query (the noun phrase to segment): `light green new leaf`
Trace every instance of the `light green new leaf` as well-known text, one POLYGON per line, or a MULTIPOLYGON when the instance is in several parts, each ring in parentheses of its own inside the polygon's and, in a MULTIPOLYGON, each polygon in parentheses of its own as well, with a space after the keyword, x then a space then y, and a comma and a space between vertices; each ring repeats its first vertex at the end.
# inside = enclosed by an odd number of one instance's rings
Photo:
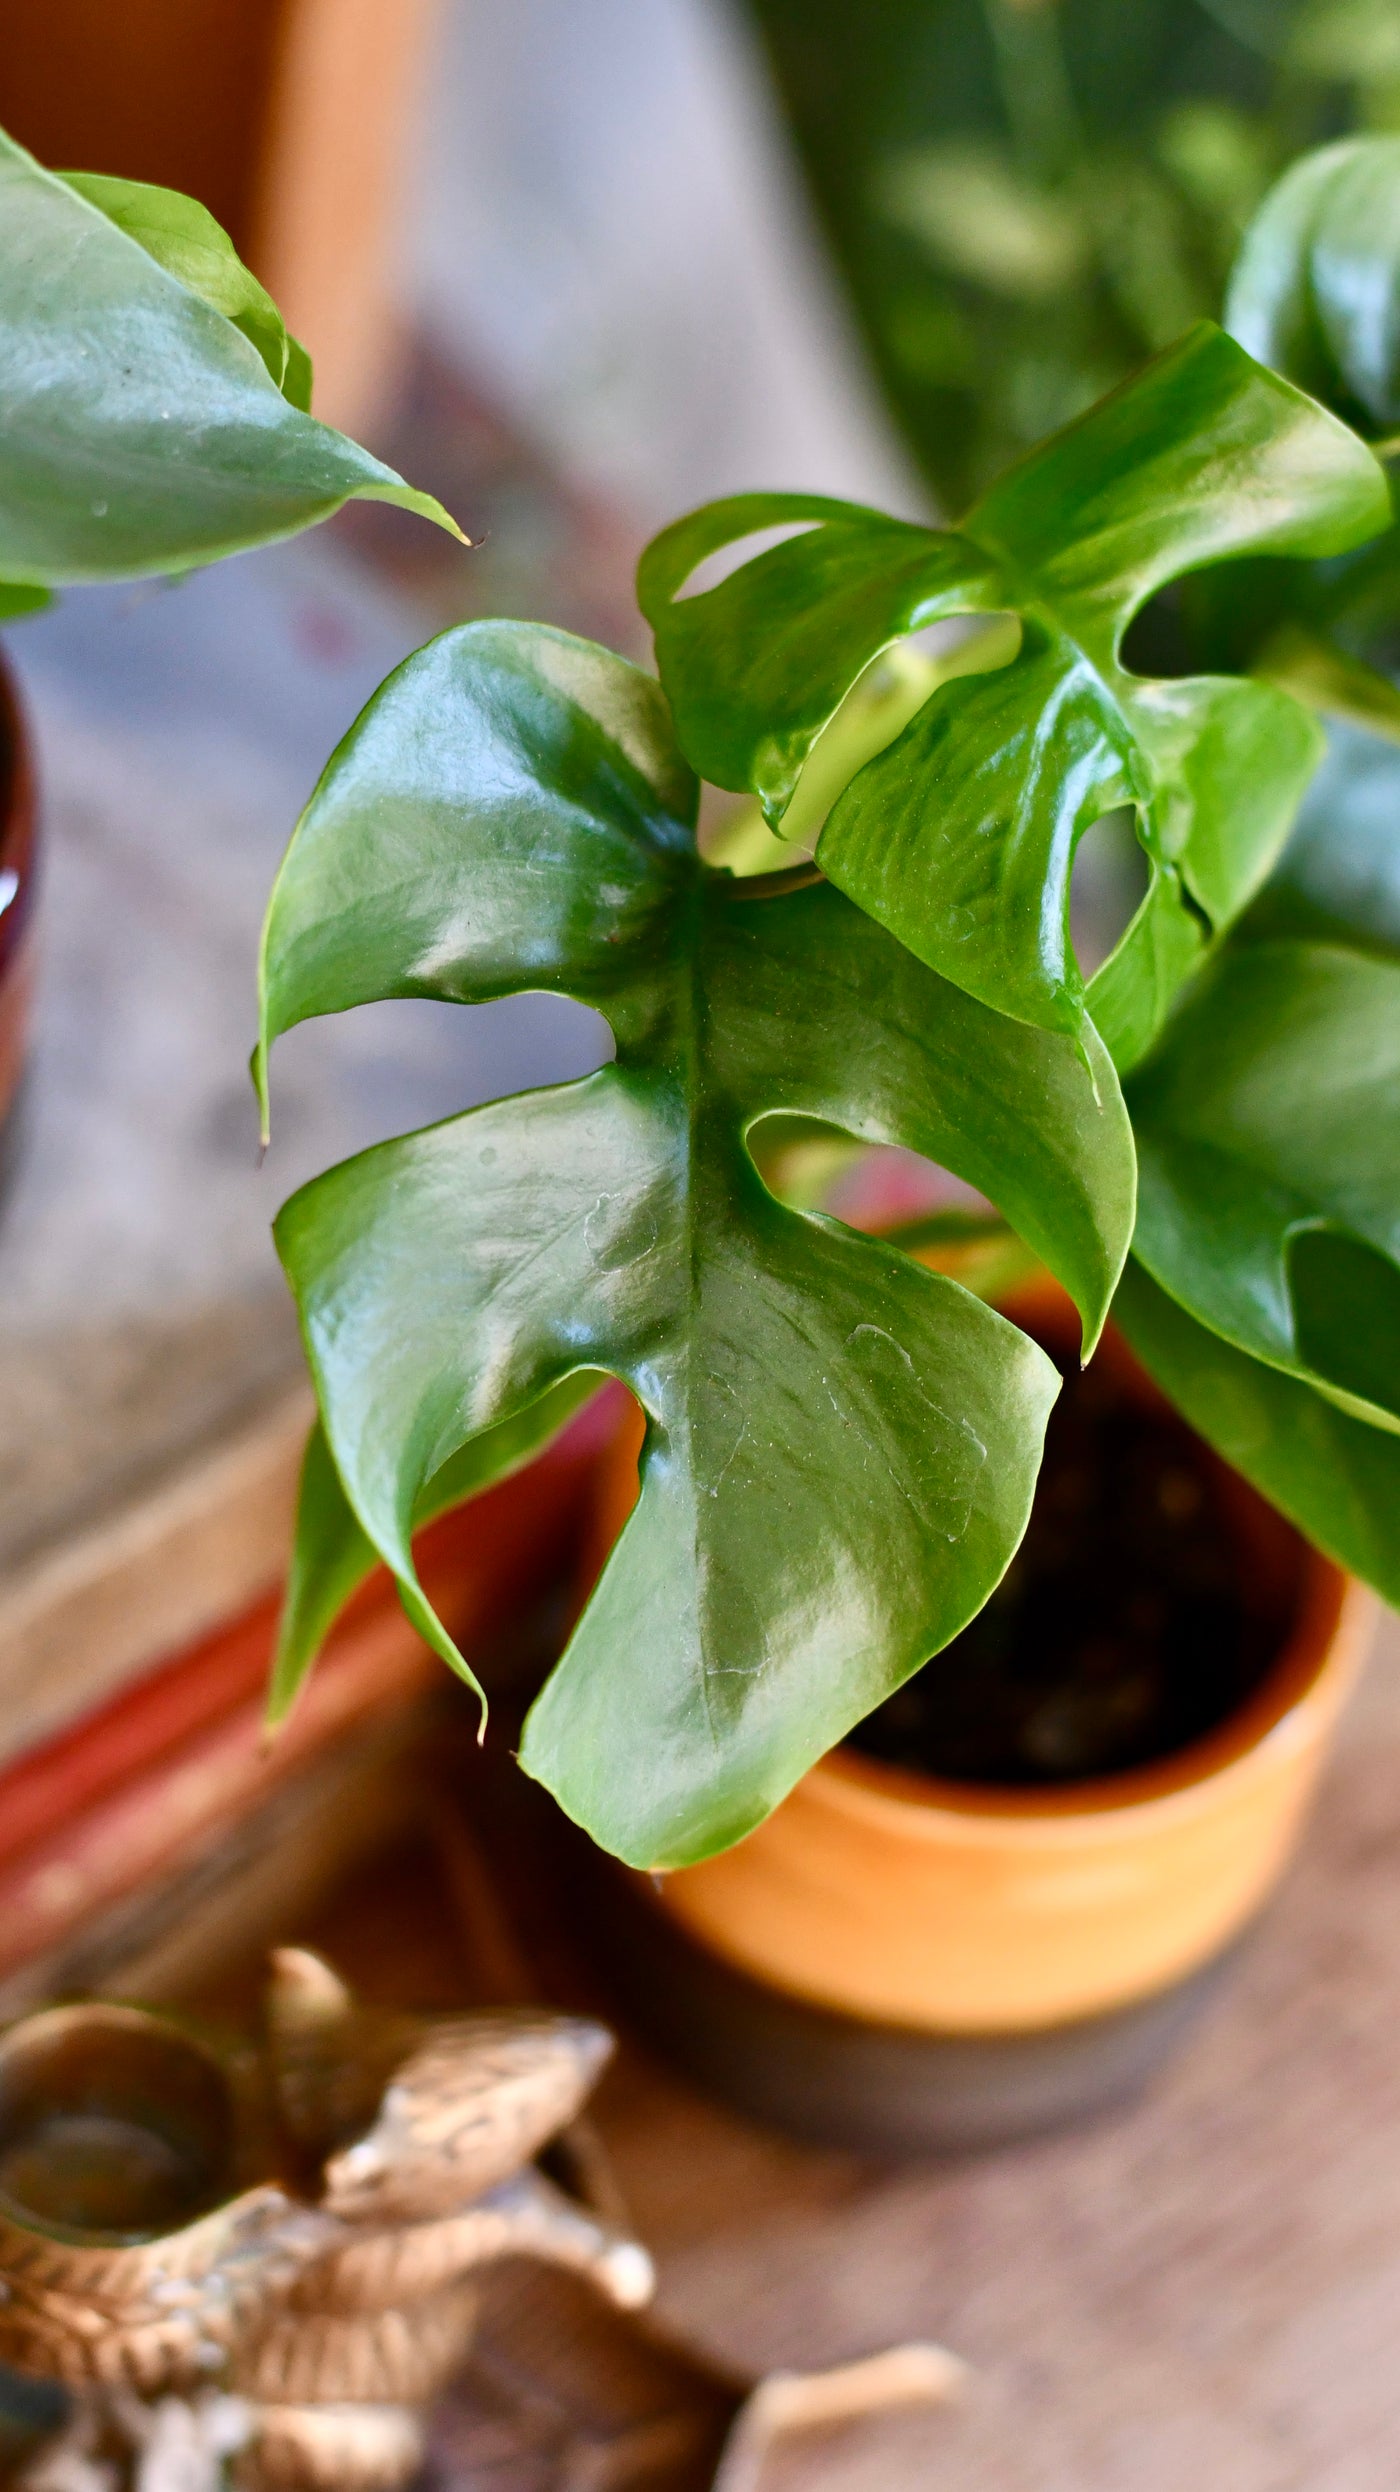
POLYGON ((69 188, 104 214, 192 292, 239 328, 256 348, 274 382, 292 404, 310 412, 311 365, 305 351, 289 335, 275 302, 237 255, 226 232, 200 202, 170 189, 111 176, 68 172, 61 176, 69 188))
MULTIPOLYGON (((272 327, 197 218, 148 208, 141 240, 134 208, 119 221, 0 133, 0 321, 6 345, 0 376, 0 578, 43 586, 177 572, 227 553, 292 535, 356 497, 392 501, 459 532, 441 507, 358 446, 293 405, 268 365, 276 357, 272 327), (214 306, 221 292, 237 316, 214 306)), ((296 391, 298 353, 288 341, 281 379, 296 391)))
POLYGON ((1299 941, 1226 946, 1186 997, 1153 1056, 1128 1085, 1141 1174, 1134 1253, 1161 1286, 1197 1319, 1240 1349, 1311 1383, 1364 1420, 1400 1427, 1400 966, 1352 951, 1299 941))
POLYGON ((1320 1548, 1375 1587, 1391 1604, 1400 1603, 1400 1438, 1346 1413, 1310 1386, 1248 1355, 1196 1321, 1155 1285, 1134 1256, 1127 1265, 1114 1306, 1114 1318, 1155 1380, 1197 1430, 1320 1548))
POLYGON ((1001 479, 954 532, 919 529, 812 497, 750 496, 712 506, 662 533, 643 559, 638 584, 684 747, 697 769, 721 785, 753 788, 777 822, 807 754, 865 666, 893 638, 955 613, 1008 610, 1023 619, 1021 654, 1003 671, 948 682, 855 778, 829 814, 817 851, 827 875, 938 972, 997 1008, 1047 1028, 1080 1029, 1086 997, 1068 937, 1068 895, 1074 849, 1087 824, 1122 802, 1134 803, 1152 867, 1152 889, 1092 1007, 1120 1062, 1132 1060, 1161 1016, 1165 964, 1176 973, 1245 906, 1275 859, 1322 745, 1314 722, 1280 689, 1214 677, 1154 684, 1126 672, 1119 655, 1128 621, 1155 591, 1184 572, 1245 554, 1335 555, 1384 527, 1390 509, 1382 470, 1350 430, 1204 324, 1001 479), (680 594, 704 560, 764 528, 808 523, 710 589, 680 594))
POLYGON ((1084 1047, 994 1013, 932 973, 827 885, 760 899, 700 862, 693 839, 694 792, 657 685, 610 654, 543 628, 482 623, 446 633, 392 676, 333 760, 298 830, 272 899, 264 951, 264 1044, 302 1017, 391 994, 473 1000, 530 987, 569 992, 607 1013, 618 1059, 586 1080, 489 1105, 363 1155, 302 1189, 278 1219, 335 1468, 360 1527, 415 1599, 410 1536, 426 1486, 459 1449, 583 1371, 620 1375, 648 1415, 640 1501, 569 1649, 528 1719, 522 1761, 610 1848, 643 1865, 676 1864, 737 1840, 826 1748, 975 1614, 1022 1533, 1056 1377, 1036 1345, 958 1286, 832 1221, 781 1206, 761 1183, 745 1139, 765 1116, 795 1116, 932 1155, 989 1195, 1073 1292, 1092 1341, 1115 1283, 1133 1217, 1132 1145, 1111 1065, 1092 1031, 1084 1047))
MULTIPOLYGON (((348 1502, 319 1423, 309 1436, 300 1479, 294 1546, 269 1690, 268 1717, 274 1725, 286 1719, 338 1614, 381 1561, 348 1502)), ((428 1482, 414 1510, 415 1531, 516 1472, 546 1448, 597 1389, 598 1379, 586 1374, 569 1378, 526 1409, 468 1441, 428 1482)), ((470 1685, 476 1679, 462 1666, 470 1685)))

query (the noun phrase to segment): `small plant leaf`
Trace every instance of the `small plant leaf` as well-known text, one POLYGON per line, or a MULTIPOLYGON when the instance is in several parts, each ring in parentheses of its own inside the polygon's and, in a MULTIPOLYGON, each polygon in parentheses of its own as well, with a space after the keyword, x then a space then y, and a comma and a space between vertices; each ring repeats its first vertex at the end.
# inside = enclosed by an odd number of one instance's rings
POLYGON ((665 531, 644 556, 638 584, 684 748, 700 773, 724 786, 752 788, 778 824, 808 752, 864 667, 896 637, 957 613, 1009 611, 1023 620, 1021 651, 1002 671, 944 683, 899 735, 857 773, 828 816, 816 853, 827 875, 929 965, 994 1007, 1045 1027, 1079 1031, 1086 1000, 1067 925, 1074 846, 1089 823, 1124 801, 1135 805, 1153 885, 1094 1007, 1119 1063, 1131 1061, 1161 1016, 1164 963, 1189 961, 1242 910, 1276 858, 1322 745, 1314 722, 1279 688, 1210 677, 1161 685, 1126 672, 1119 654, 1126 625, 1156 590, 1187 571, 1249 554, 1333 556, 1383 528, 1390 512, 1383 472, 1352 432, 1205 322, 998 482, 954 532, 923 530, 810 497, 750 496, 713 506, 665 531), (763 528, 803 525, 710 589, 680 594, 701 563, 763 528))
MULTIPOLYGON (((348 1502, 319 1422, 309 1436, 300 1479, 295 1540, 268 1696, 268 1719, 274 1726, 286 1719, 338 1614, 381 1561, 348 1502)), ((468 1441, 427 1483, 414 1508, 415 1531, 514 1473, 542 1452, 597 1389, 598 1379, 584 1373, 570 1378, 524 1410, 468 1441)))
POLYGON ((1227 327, 1250 353, 1344 415, 1361 433, 1387 433, 1400 424, 1400 137, 1381 135, 1344 140, 1301 157, 1272 189, 1250 226, 1232 275, 1225 313, 1227 327))
POLYGON ((1282 859, 1239 930, 1241 938, 1301 937, 1356 947, 1400 962, 1400 750, 1391 742, 1341 719, 1329 726, 1327 755, 1309 790, 1282 859))
POLYGON ((1114 1318, 1156 1382, 1206 1440, 1324 1551, 1368 1582, 1391 1604, 1400 1603, 1400 1539, 1394 1523, 1400 1507, 1400 1438, 1343 1411, 1308 1384, 1252 1357, 1197 1321, 1151 1279, 1135 1256, 1129 1259, 1114 1306, 1114 1318))
POLYGON ((1160 1285, 1201 1323, 1242 1350, 1308 1382, 1363 1419, 1386 1428, 1400 1427, 1400 966, 1334 946, 1282 941, 1232 944, 1220 953, 1182 1002, 1157 1049, 1128 1085, 1141 1172, 1134 1253, 1160 1285))
POLYGON ((198 218, 146 207, 143 223, 129 202, 120 221, 0 133, 0 314, 6 345, 0 404, 0 572, 10 581, 46 586, 178 572, 218 556, 294 534, 356 497, 396 502, 461 535, 443 509, 349 439, 310 418, 278 385, 305 386, 305 360, 288 340, 280 378, 274 378, 275 335, 229 249, 226 261, 198 218))
POLYGON ((334 1463, 359 1526, 413 1597, 411 1534, 426 1486, 458 1450, 583 1370, 621 1376, 648 1416, 640 1501, 566 1655, 529 1717, 522 1760, 604 1844, 647 1867, 694 1858, 739 1838, 829 1744, 972 1616, 1003 1571, 1023 1529, 1056 1376, 1035 1344, 957 1285, 831 1220, 782 1206, 763 1186, 745 1138, 768 1116, 796 1117, 935 1157, 989 1196, 1073 1293, 1092 1342, 1118 1276, 1133 1214, 1132 1145, 1111 1063, 1091 1028, 1082 1044, 996 1014, 931 972, 827 884, 760 899, 697 856, 693 789, 658 685, 609 653, 539 627, 478 623, 444 634, 391 677, 335 756, 299 827, 272 898, 265 943, 263 1047, 298 1019, 388 994, 473 1001, 529 987, 563 990, 607 1013, 618 1059, 585 1080, 492 1104, 364 1154, 294 1195, 277 1222, 334 1463))
POLYGON ((228 235, 201 203, 177 191, 107 175, 68 172, 60 176, 69 188, 106 216, 194 294, 238 327, 256 348, 274 382, 292 404, 310 411, 310 362, 290 337, 275 302, 238 256, 228 235))
MULTIPOLYGON (((1400 799, 1400 693, 1396 684, 1395 617, 1400 608, 1400 529, 1392 526, 1380 539, 1340 563, 1271 565, 1257 595, 1232 614, 1228 581, 1214 585, 1197 620, 1211 636, 1235 638, 1234 659, 1289 690, 1328 720, 1330 749, 1277 871, 1252 914, 1251 932, 1317 935, 1400 956, 1400 848, 1393 831, 1400 799)), ((1226 320, 1242 343, 1346 417, 1365 436, 1392 434, 1400 417, 1400 138, 1381 136, 1348 140, 1306 156, 1272 189, 1250 228, 1232 279, 1226 320)))

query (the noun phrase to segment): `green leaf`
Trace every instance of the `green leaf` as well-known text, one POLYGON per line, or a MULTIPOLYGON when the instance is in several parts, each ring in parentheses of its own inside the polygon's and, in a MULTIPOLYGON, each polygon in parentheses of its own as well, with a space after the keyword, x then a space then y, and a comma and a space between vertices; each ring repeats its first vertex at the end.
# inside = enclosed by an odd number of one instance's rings
MULTIPOLYGON (((378 1552, 362 1530, 347 1499, 322 1428, 317 1423, 308 1439, 300 1481, 294 1546, 269 1689, 268 1720, 275 1726, 287 1718, 339 1613, 380 1562, 378 1552)), ((584 1374, 568 1380, 525 1409, 467 1442, 427 1483, 414 1510, 415 1531, 517 1471, 542 1452, 597 1389, 597 1378, 584 1374)), ((478 1684, 454 1652, 453 1661, 474 1688, 478 1684)))
POLYGON ((955 614, 998 611, 1005 602, 1000 569, 968 541, 822 496, 752 492, 716 502, 670 525, 645 550, 638 570, 638 601, 655 635, 659 670, 674 712, 678 741, 698 772, 718 786, 757 793, 774 828, 782 817, 813 744, 872 659, 895 640, 955 614), (712 589, 682 597, 685 584, 709 558, 758 534, 802 524, 802 533, 760 551, 712 589))
POLYGON ((1382 470, 1351 432, 1204 323, 1119 390, 1008 473, 953 532, 923 530, 810 497, 752 496, 712 506, 664 532, 643 559, 638 585, 685 751, 706 778, 758 793, 775 825, 790 802, 806 757, 866 664, 895 638, 956 613, 1008 611, 1022 618, 1021 652, 1004 670, 944 683, 893 741, 857 772, 827 818, 816 853, 827 875, 935 970, 996 1008, 1046 1028, 1080 1031, 1086 996, 1069 941, 1068 896, 1075 845, 1090 821, 1130 801, 1154 869, 1152 890, 1105 987, 1121 1063, 1142 1048, 1165 1007, 1164 964, 1188 962, 1245 907, 1278 854, 1322 744, 1315 723, 1280 689, 1215 677, 1156 684, 1126 672, 1119 654, 1128 621, 1155 591, 1184 572, 1246 554, 1334 555, 1385 526, 1390 508, 1382 470), (679 595, 703 561, 759 529, 808 522, 709 590, 679 595))
POLYGON ((1400 961, 1400 752, 1394 743, 1339 719, 1329 729, 1327 756, 1308 793, 1292 835, 1277 868, 1239 929, 1241 938, 1301 937, 1358 947, 1400 961))
POLYGON ((0 623, 20 618, 43 609, 51 603, 50 591, 31 584, 0 581, 0 623))
POLYGON ((1310 1386, 1232 1347, 1157 1287, 1133 1256, 1127 1265, 1114 1306, 1115 1319, 1151 1375, 1196 1429, 1319 1547, 1374 1586, 1392 1604, 1400 1602, 1400 1536, 1395 1529, 1400 1503, 1400 1438, 1346 1414, 1310 1386))
POLYGON ((1304 156, 1266 197, 1249 230, 1231 278, 1225 324, 1248 351, 1354 421, 1362 431, 1387 431, 1400 422, 1400 137, 1380 136, 1345 140, 1304 156))
POLYGON ((60 177, 70 190, 96 208, 193 293, 242 331, 258 352, 271 378, 292 404, 310 410, 310 361, 289 335, 274 300, 240 260, 226 232, 200 202, 170 189, 105 175, 67 172, 60 177))
POLYGON ((1400 966, 1351 951, 1299 941, 1227 946, 1186 996, 1155 1054, 1128 1086, 1141 1172, 1134 1252, 1161 1287, 1204 1324, 1236 1347, 1316 1386, 1362 1418, 1393 1429, 1400 1421, 1400 966))
POLYGON ((827 1746, 973 1615, 1006 1566, 1023 1528, 1056 1377, 1038 1348, 965 1291, 888 1247, 773 1199, 746 1144, 764 1118, 797 1116, 936 1158, 988 1194, 1073 1292, 1092 1341, 1113 1288, 1133 1217, 1132 1143, 1106 1052, 999 1016, 932 973, 824 883, 763 900, 699 860, 692 831, 695 792, 656 683, 607 653, 540 627, 479 623, 444 634, 391 677, 334 758, 300 825, 271 902, 265 947, 264 1044, 300 1018, 386 995, 441 995, 468 1002, 532 986, 570 993, 607 1013, 618 1059, 586 1080, 498 1102, 364 1154, 300 1191, 277 1223, 336 1467, 362 1530, 412 1593, 411 1527, 424 1486, 456 1450, 584 1369, 621 1376, 648 1414, 640 1500, 574 1640, 528 1721, 522 1760, 602 1842, 645 1866, 689 1860, 739 1838, 827 1746))
MULTIPOLYGON (((218 556, 297 533, 356 497, 395 502, 461 534, 442 508, 351 441, 308 417, 276 384, 264 356, 272 334, 262 318, 258 344, 245 332, 252 304, 242 297, 242 326, 213 305, 199 286, 238 291, 234 272, 211 246, 195 288, 93 202, 0 134, 0 320, 6 339, 0 386, 0 575, 43 587, 180 571, 218 556)), ((176 233, 173 210, 165 226, 167 252, 192 262, 198 218, 176 233)), ((306 367, 289 346, 286 370, 295 388, 306 367)))

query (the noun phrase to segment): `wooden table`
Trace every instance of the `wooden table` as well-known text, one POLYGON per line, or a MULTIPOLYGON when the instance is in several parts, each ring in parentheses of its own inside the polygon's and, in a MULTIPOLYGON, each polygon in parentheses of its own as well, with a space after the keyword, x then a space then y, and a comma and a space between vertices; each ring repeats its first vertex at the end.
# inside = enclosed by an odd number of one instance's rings
POLYGON ((959 2164, 881 2171, 758 2136, 651 2071, 624 2064, 605 2099, 605 2131, 637 2221, 660 2255, 662 2308, 715 2350, 760 2364, 822 2364, 902 2337, 938 2337, 969 2360, 976 2374, 960 2410, 863 2431, 800 2465, 805 2492, 1187 2492, 1391 2492, 1400 2477, 1400 1628, 1384 1628, 1300 1860, 1218 2004, 1145 2101, 1112 2122, 959 2164))
MULTIPOLYGON (((958 2407, 861 2424, 795 2449, 764 2476, 765 2492, 1189 2492, 1395 2492, 1400 2454, 1400 1625, 1384 1628, 1297 1866, 1196 2033, 1135 2108, 1086 2128, 962 2162, 885 2167, 794 2145, 732 2117, 626 2043, 597 2100, 598 2122, 633 2221, 658 2258, 661 2319, 722 2364, 744 2371, 825 2367, 909 2338, 941 2340, 973 2367, 958 2407)), ((443 2007, 463 1997, 463 1948, 432 1861, 400 1851, 365 1870, 305 1931, 371 1991, 443 2007)), ((496 2400, 465 2385, 450 2492, 558 2492, 562 2478, 512 2434, 496 2400)))

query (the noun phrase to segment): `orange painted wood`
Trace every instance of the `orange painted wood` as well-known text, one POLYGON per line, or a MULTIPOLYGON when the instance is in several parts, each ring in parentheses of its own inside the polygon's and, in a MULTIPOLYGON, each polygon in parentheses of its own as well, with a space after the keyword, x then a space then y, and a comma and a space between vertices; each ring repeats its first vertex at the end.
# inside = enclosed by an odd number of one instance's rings
POLYGON ((0 122, 47 165, 128 175, 190 192, 208 206, 273 293, 316 364, 316 413, 353 432, 373 423, 398 357, 393 243, 400 185, 433 0, 5 0, 0 12, 0 122))

